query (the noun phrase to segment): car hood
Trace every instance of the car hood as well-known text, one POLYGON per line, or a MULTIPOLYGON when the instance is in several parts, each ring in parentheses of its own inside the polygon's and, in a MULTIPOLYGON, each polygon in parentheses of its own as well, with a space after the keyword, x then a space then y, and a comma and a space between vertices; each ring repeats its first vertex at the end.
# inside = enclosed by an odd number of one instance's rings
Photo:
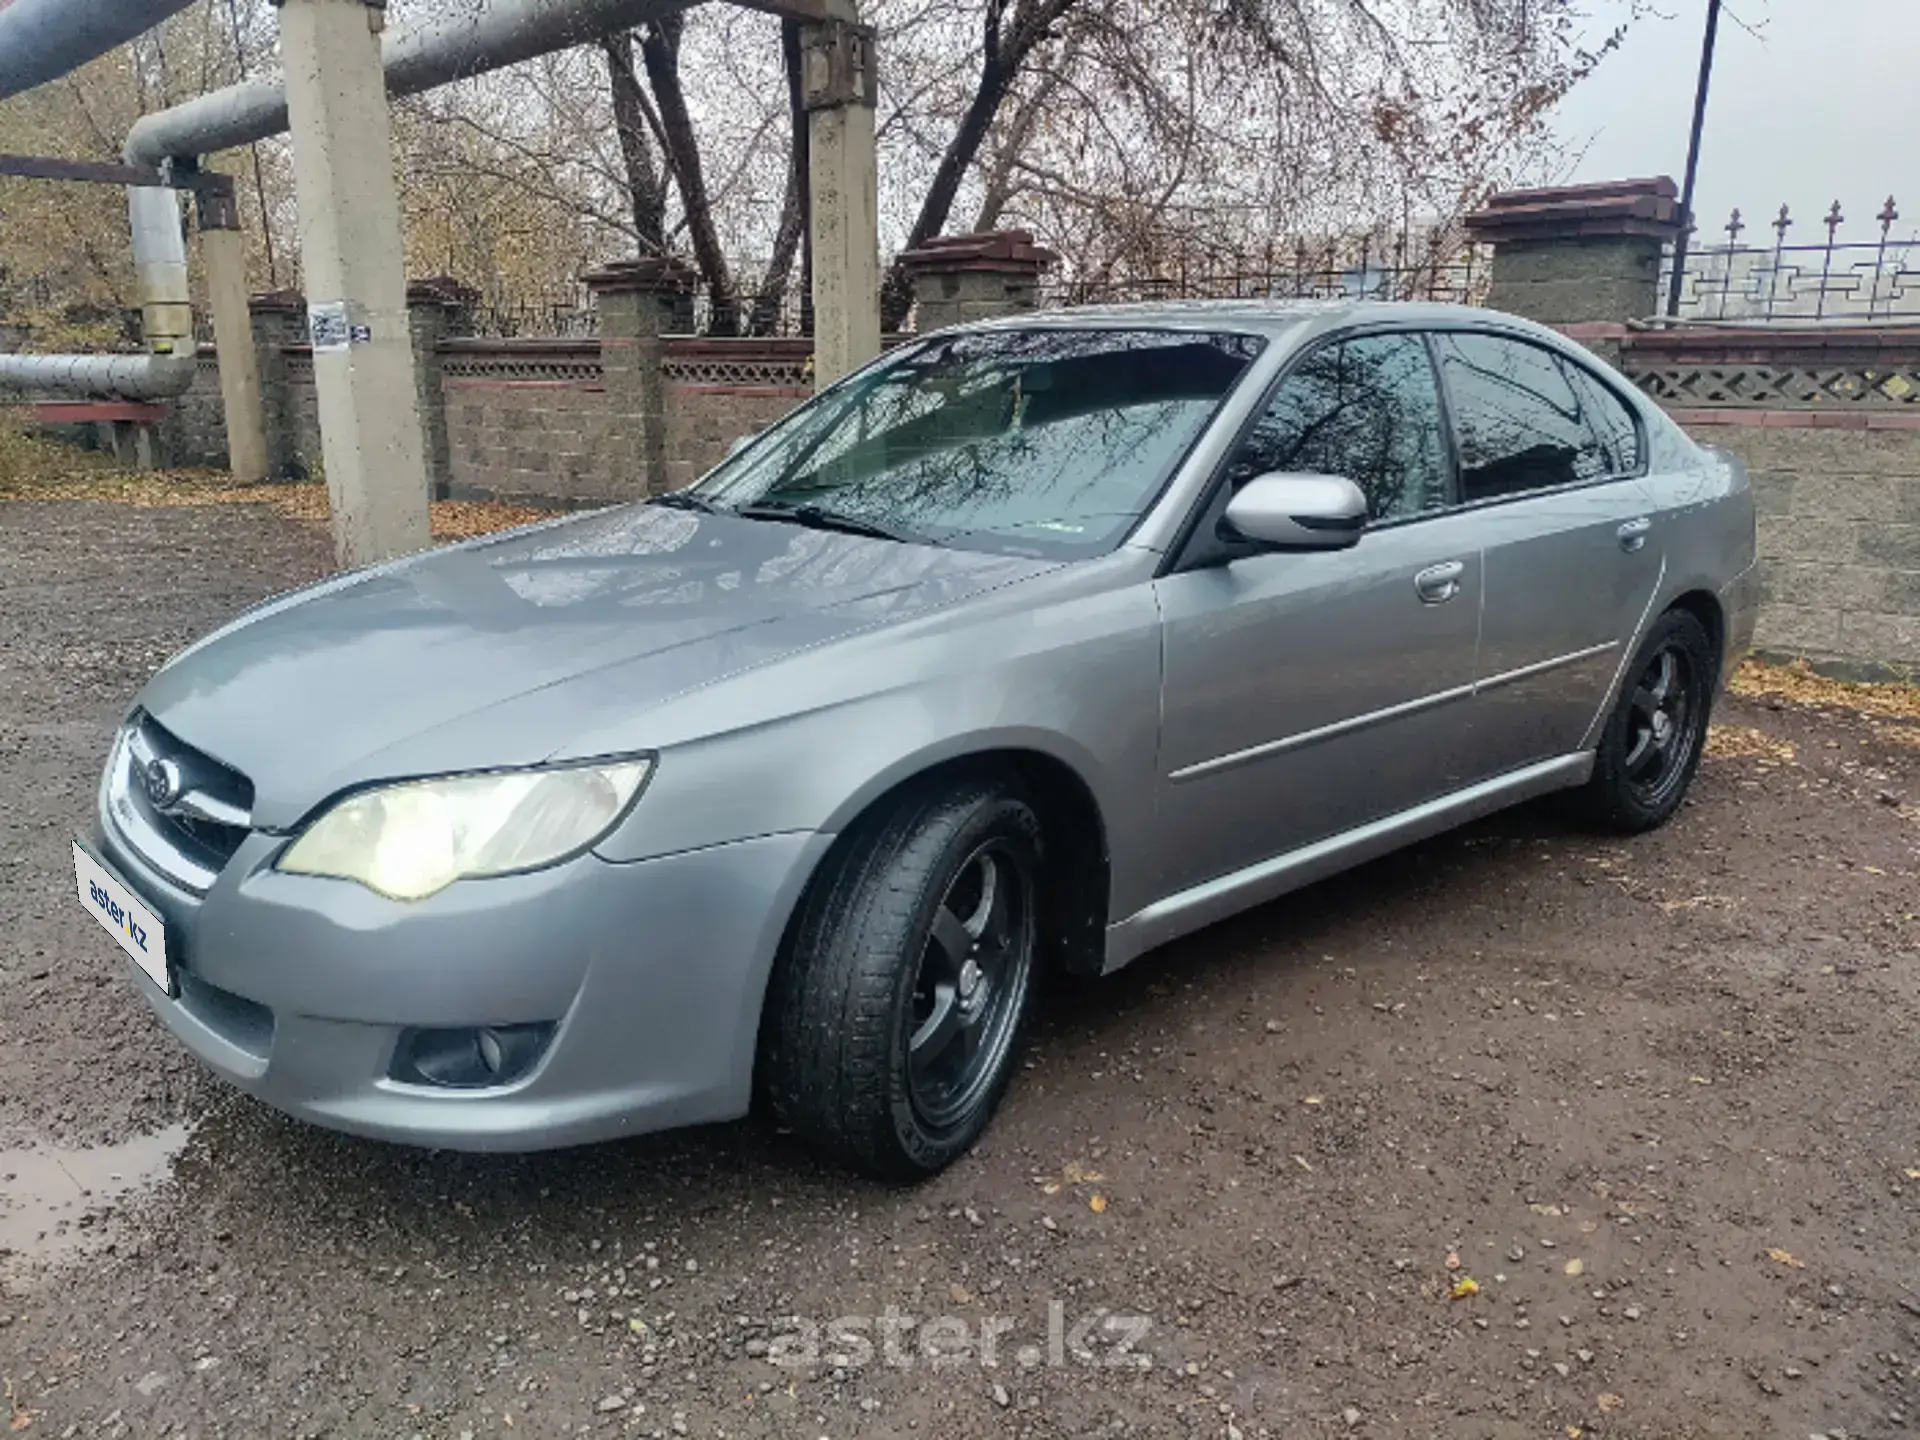
POLYGON ((174 735, 245 774, 255 784, 254 822, 265 829, 286 827, 342 788, 372 780, 539 762, 562 750, 573 733, 753 668, 881 625, 898 623, 1057 567, 1059 562, 908 544, 655 506, 628 506, 392 562, 271 601, 197 643, 161 669, 138 703, 174 735), (538 691, 551 703, 509 705, 538 691))

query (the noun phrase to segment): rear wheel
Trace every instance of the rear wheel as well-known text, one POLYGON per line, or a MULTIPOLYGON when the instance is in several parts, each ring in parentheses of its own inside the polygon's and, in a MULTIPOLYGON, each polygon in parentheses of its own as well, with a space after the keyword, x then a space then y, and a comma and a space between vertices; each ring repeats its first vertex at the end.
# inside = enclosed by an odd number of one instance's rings
POLYGON ((1030 1000, 1038 954, 1038 891, 1042 857, 1039 823, 1025 802, 999 784, 972 782, 943 793, 910 794, 858 829, 808 892, 772 979, 759 1068, 763 1092, 780 1121, 817 1148, 882 1177, 910 1179, 935 1173, 963 1153, 984 1129, 1004 1091, 1030 1000))
POLYGON ((1664 824, 1683 802, 1703 752, 1711 703, 1717 682, 1717 662, 1712 642, 1698 619, 1685 611, 1670 611, 1654 624, 1628 672, 1628 681, 1598 745, 1593 776, 1573 798, 1577 808, 1588 822, 1619 833, 1638 833, 1664 824))

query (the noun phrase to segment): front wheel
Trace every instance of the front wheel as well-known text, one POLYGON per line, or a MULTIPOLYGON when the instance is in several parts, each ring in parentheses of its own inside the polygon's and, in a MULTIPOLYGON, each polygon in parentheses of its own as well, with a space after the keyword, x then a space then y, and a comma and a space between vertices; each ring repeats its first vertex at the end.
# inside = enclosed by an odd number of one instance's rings
POLYGON ((1586 786, 1572 796, 1577 809, 1592 825, 1619 833, 1638 833, 1663 825, 1681 805, 1703 754, 1711 703, 1717 682, 1717 659, 1709 636, 1697 618, 1683 611, 1669 611, 1654 624, 1628 672, 1627 683, 1597 747, 1594 772, 1586 786))
POLYGON ((885 1179, 915 1179, 935 1173, 964 1153, 986 1126, 1005 1088, 1030 1001, 1038 952, 1041 829, 1029 805, 998 783, 972 781, 945 792, 912 793, 852 833, 805 898, 771 980, 759 1067, 762 1089, 777 1118, 813 1146, 885 1179))

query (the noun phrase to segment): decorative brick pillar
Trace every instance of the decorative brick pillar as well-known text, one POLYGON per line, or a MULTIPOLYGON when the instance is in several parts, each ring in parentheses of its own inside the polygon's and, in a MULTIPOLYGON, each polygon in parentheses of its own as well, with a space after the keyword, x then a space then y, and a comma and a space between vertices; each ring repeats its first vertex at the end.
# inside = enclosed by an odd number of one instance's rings
POLYGON ((300 456, 285 348, 308 342, 306 299, 296 290, 289 289, 254 295, 248 304, 259 378, 267 447, 267 477, 269 481, 305 480, 308 471, 300 456))
POLYGON ((630 466, 637 461, 633 489, 644 496, 662 493, 669 488, 666 465, 663 354, 662 340, 694 291, 698 275, 689 265, 667 256, 616 261, 582 278, 595 297, 598 316, 602 372, 609 413, 630 466))
POLYGON ((1489 306, 1570 331, 1611 360, 1618 356, 1617 327, 1660 313, 1659 277, 1663 251, 1682 225, 1676 187, 1669 177, 1500 193, 1465 221, 1471 237, 1494 248, 1489 306))
POLYGON ((406 296, 418 405, 422 427, 424 454, 430 498, 447 499, 451 492, 451 462, 440 341, 472 334, 473 312, 480 293, 445 275, 409 283, 406 296))
POLYGON ((1039 305, 1039 283, 1044 272, 1057 258, 1054 252, 1036 245, 1031 232, 1004 231, 935 238, 899 258, 911 279, 915 295, 918 331, 923 334, 953 325, 1032 311, 1039 305))

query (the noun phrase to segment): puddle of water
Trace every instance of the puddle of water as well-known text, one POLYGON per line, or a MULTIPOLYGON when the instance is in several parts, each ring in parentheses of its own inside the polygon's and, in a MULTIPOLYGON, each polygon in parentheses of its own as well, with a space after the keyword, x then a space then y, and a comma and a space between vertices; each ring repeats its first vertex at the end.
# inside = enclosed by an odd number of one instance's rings
POLYGON ((86 1148, 43 1148, 0 1150, 0 1262, 23 1260, 42 1262, 83 1247, 107 1229, 101 1222, 101 1211, 164 1180, 189 1137, 191 1127, 181 1124, 119 1144, 86 1148))

